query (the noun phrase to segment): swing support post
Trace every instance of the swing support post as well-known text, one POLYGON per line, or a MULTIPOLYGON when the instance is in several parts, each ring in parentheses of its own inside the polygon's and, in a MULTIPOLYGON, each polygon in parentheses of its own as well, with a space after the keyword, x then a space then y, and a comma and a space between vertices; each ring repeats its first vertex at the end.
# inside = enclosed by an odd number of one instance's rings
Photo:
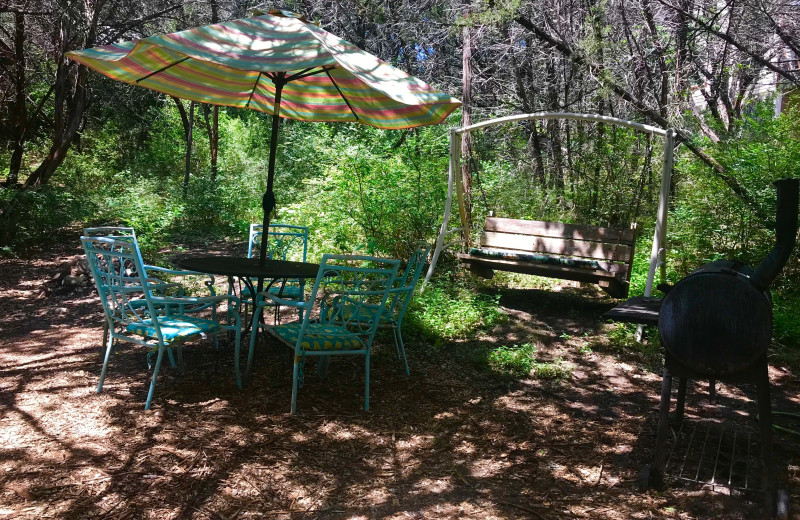
MULTIPOLYGON (((651 297, 655 277, 656 269, 660 267, 660 279, 663 283, 666 278, 666 231, 668 211, 668 206, 674 157, 674 146, 675 134, 674 129, 667 129, 664 141, 663 164, 661 186, 656 224, 650 258, 650 263, 644 293, 645 297, 651 297)), ((641 342, 643 337, 644 325, 639 324, 635 335, 637 342, 641 342)))
POLYGON ((668 209, 673 164, 674 142, 675 133, 673 129, 667 129, 664 141, 664 155, 660 195, 659 196, 659 204, 650 260, 650 265, 644 293, 647 297, 651 296, 654 282, 656 269, 661 268, 660 278, 663 283, 666 277, 666 233, 668 209))
POLYGON ((444 244, 445 236, 455 232, 462 232, 462 236, 469 236, 464 202, 462 181, 459 172, 460 172, 461 146, 461 129, 453 127, 450 131, 449 142, 450 147, 449 152, 448 187, 443 218, 439 234, 425 279, 424 289, 432 274, 442 250, 453 244, 444 244), (454 183, 457 183, 457 198, 462 228, 448 229, 451 213, 454 183))

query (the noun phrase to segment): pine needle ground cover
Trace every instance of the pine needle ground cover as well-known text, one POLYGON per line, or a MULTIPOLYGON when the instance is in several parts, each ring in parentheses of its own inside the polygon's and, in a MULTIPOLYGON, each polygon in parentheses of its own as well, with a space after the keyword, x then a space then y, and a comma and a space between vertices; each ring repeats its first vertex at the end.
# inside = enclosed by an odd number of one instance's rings
MULTIPOLYGON (((503 289, 496 303, 505 317, 470 335, 445 337, 435 345, 419 330, 406 338, 412 376, 405 377, 387 335, 377 341, 372 367, 372 412, 362 412, 363 371, 360 363, 334 360, 328 381, 318 380, 311 366, 301 397, 301 414, 289 416, 290 364, 281 349, 260 341, 253 383, 243 392, 234 387, 231 349, 216 352, 205 343, 187 351, 185 376, 166 370, 152 412, 141 410, 147 387, 145 356, 123 345, 115 356, 103 394, 94 393, 100 366, 101 312, 91 288, 42 298, 54 271, 79 257, 77 247, 67 247, 30 259, 0 259, 0 518, 265 518, 437 518, 491 519, 496 518, 756 518, 760 508, 742 496, 728 496, 698 487, 674 485, 662 493, 637 491, 637 470, 648 461, 654 441, 660 375, 647 358, 613 340, 615 327, 598 319, 614 302, 579 290, 503 289), (536 366, 569 367, 556 378, 536 377, 536 366)), ((718 403, 709 403, 699 383, 686 404, 690 416, 746 423, 755 406, 752 389, 722 386, 718 403)), ((776 448, 780 482, 798 499, 797 439, 777 433, 776 448)), ((789 368, 771 368, 776 409, 798 405, 798 378, 789 368)))

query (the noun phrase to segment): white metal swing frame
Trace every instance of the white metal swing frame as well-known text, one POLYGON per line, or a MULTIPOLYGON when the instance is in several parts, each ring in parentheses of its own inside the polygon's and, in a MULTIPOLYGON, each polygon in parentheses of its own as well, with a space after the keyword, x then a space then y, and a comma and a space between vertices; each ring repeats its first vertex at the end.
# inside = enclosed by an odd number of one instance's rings
POLYGON ((665 277, 666 261, 666 233, 668 206, 672 173, 675 141, 675 129, 664 129, 648 125, 602 115, 561 112, 539 112, 498 118, 460 128, 450 128, 449 149, 448 189, 444 214, 439 234, 429 268, 425 278, 426 284, 430 279, 442 250, 456 244, 464 243, 469 232, 461 176, 461 143, 463 134, 470 131, 507 123, 532 120, 551 120, 555 119, 576 120, 604 123, 629 128, 664 138, 664 147, 661 184, 656 224, 651 252, 650 263, 644 296, 651 296, 656 271, 660 266, 662 281, 665 277), (448 225, 451 214, 454 185, 456 190, 461 223, 461 227, 448 229, 448 225), (445 243, 446 236, 461 231, 462 239, 445 243))

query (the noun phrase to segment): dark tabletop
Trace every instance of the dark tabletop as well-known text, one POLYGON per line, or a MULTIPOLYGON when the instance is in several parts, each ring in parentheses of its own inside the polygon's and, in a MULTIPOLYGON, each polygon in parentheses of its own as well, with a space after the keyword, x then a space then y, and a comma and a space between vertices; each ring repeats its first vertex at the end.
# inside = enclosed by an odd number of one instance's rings
POLYGON ((260 265, 259 258, 254 258, 223 256, 188 257, 175 260, 175 264, 182 269, 218 275, 259 278, 258 277, 275 279, 284 278, 316 278, 319 268, 319 264, 301 262, 277 260, 265 260, 264 265, 260 265))
POLYGON ((603 314, 604 318, 616 321, 648 325, 657 325, 662 301, 661 298, 638 296, 629 299, 603 314))

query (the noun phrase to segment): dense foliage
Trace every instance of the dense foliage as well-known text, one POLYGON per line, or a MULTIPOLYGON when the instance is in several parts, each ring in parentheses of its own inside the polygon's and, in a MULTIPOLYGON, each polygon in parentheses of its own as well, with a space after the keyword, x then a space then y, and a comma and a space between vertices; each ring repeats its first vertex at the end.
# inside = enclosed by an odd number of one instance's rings
MULTIPOLYGON (((799 85, 796 73, 798 12, 777 1, 723 5, 705 0, 684 0, 674 5, 650 0, 499 2, 316 1, 277 2, 276 6, 299 11, 363 48, 469 102, 440 127, 390 132, 359 126, 283 122, 277 160, 277 220, 308 225, 312 234, 310 255, 351 250, 406 258, 417 239, 434 240, 443 211, 448 154, 447 127, 507 114, 543 110, 601 113, 679 130, 668 234, 669 278, 676 280, 707 260, 732 257, 754 266, 773 244, 774 179, 797 176, 800 162, 800 113, 785 95, 782 114, 775 116, 775 100, 799 85)), ((48 242, 60 230, 104 223, 134 225, 148 257, 178 240, 230 237, 243 241, 249 223, 258 220, 266 178, 269 125, 266 115, 221 107, 217 119, 206 106, 195 111, 189 184, 183 189, 189 105, 140 88, 109 81, 64 59, 68 50, 250 15, 253 6, 243 1, 150 2, 19 0, 0 10, 0 170, 6 178, 0 190, 0 254, 17 255, 48 242)), ((508 125, 476 133, 463 151, 473 235, 487 214, 625 227, 635 222, 640 236, 632 279, 633 293, 642 292, 649 257, 663 148, 662 140, 607 125, 553 122, 508 125)), ((497 305, 466 287, 451 257, 440 262, 437 284, 417 304, 417 329, 458 337, 496 322, 497 305)), ((800 336, 800 265, 795 256, 775 286, 776 341, 796 349, 800 336)), ((493 361, 500 365, 530 358, 525 349, 509 347, 493 361)))

